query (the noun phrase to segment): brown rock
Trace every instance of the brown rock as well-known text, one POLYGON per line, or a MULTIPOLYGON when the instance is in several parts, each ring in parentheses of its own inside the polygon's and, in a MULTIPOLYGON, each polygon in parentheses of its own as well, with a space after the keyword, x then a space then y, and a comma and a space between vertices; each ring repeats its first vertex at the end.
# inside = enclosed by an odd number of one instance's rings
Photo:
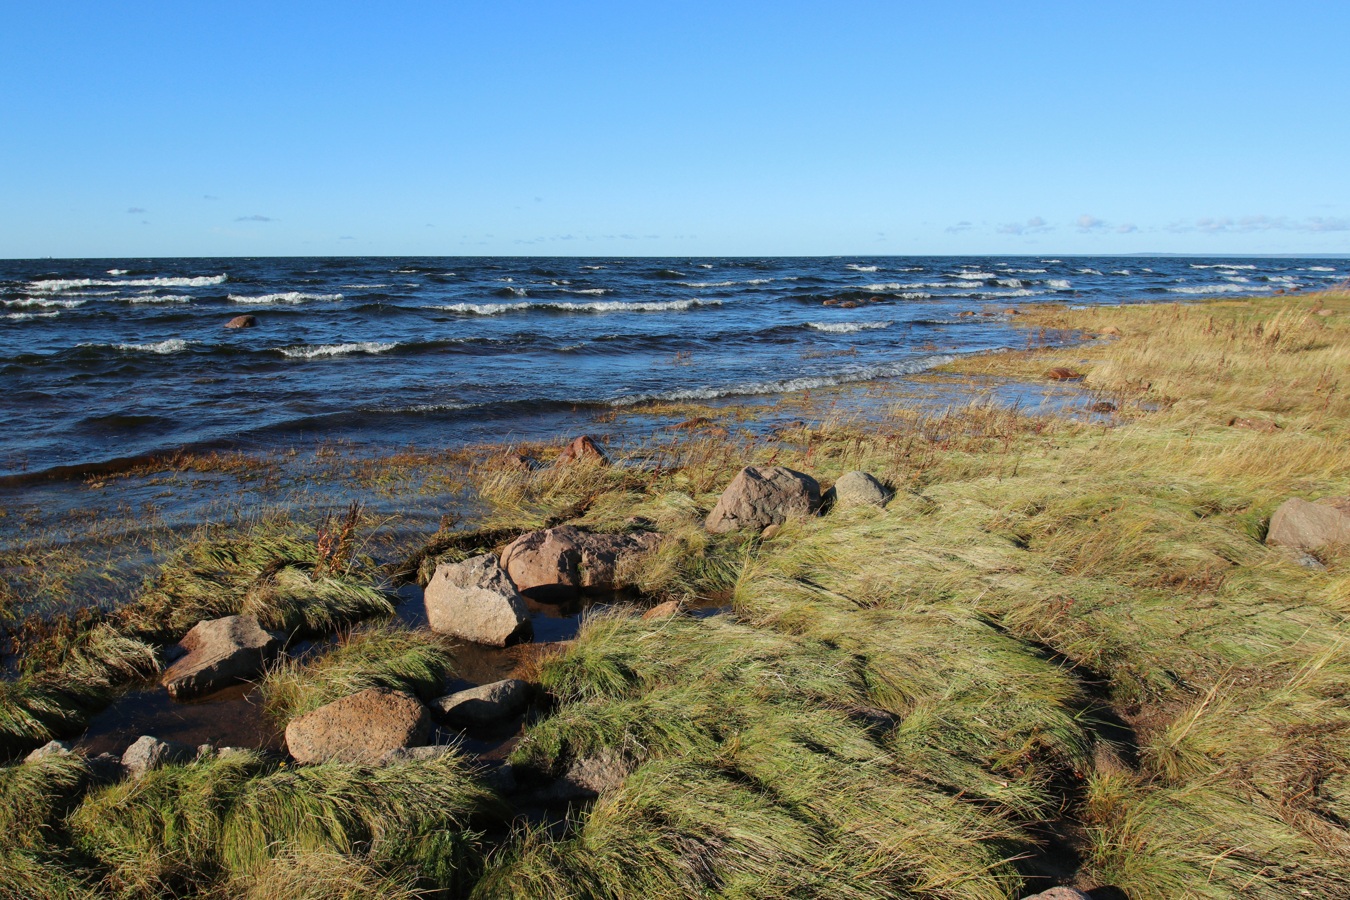
POLYGON ((1117 409, 1117 405, 1110 401, 1098 401, 1091 406, 1091 411, 1097 413, 1114 413, 1117 409))
POLYGON ((745 528, 761 530, 770 525, 780 524, 790 517, 811 515, 819 506, 821 498, 818 483, 810 476, 782 467, 759 468, 752 466, 742 469, 724 491, 704 524, 709 531, 719 533, 745 528))
POLYGON ((708 426, 712 424, 712 420, 707 417, 699 416, 676 424, 670 427, 675 429, 686 430, 690 430, 708 426))
POLYGON ((1021 315, 1020 310, 1013 308, 1008 308, 1003 310, 1004 314, 1009 315, 1021 315))
POLYGON ((573 440, 561 453, 557 460, 559 464, 569 463, 579 460, 591 460, 603 465, 608 465, 609 461, 605 453, 595 440, 588 435, 582 435, 573 440))
POLYGON ((1115 337, 1123 336, 1121 330, 1115 326, 1108 326, 1099 332, 1100 335, 1107 336, 1117 336, 1115 337))
POLYGON ((1350 497, 1337 498, 1324 498, 1313 503, 1297 498, 1289 499, 1277 509, 1272 517, 1266 540, 1267 545, 1289 547, 1306 551, 1333 545, 1350 543, 1350 497))
POLYGON ((174 699, 184 699, 211 692, 258 675, 280 650, 281 642, 277 635, 263 629, 254 616, 230 616, 219 619, 200 621, 183 637, 178 646, 186 652, 162 676, 161 681, 174 699))
POLYGON ((1323 308, 1316 311, 1316 315, 1323 317, 1327 317, 1335 315, 1335 310, 1323 308))
POLYGON ((438 565, 423 594, 430 628, 439 633, 450 634, 478 643, 502 646, 526 634, 529 629, 528 608, 509 576, 501 567, 495 555, 488 553, 459 563, 438 565))
POLYGON ((783 527, 779 524, 772 524, 762 529, 760 536, 760 541, 769 541, 775 538, 781 531, 783 527))
POLYGON ((619 570, 624 562, 652 549, 659 540, 659 535, 650 532, 616 535, 588 533, 571 526, 560 527, 528 533, 510 544, 502 553, 502 565, 519 590, 538 600, 567 599, 581 590, 607 591, 621 588, 619 570))
POLYGON ((417 698, 405 693, 384 688, 371 688, 349 695, 291 720, 285 731, 287 749, 299 763, 310 764, 332 760, 376 765, 392 750, 425 744, 430 734, 431 722, 427 710, 417 698))
POLYGON ((257 326, 257 318, 253 315, 239 315, 229 320, 224 327, 233 329, 242 328, 249 328, 257 326))
POLYGON ((680 606, 678 601, 670 600, 657 605, 645 611, 641 618, 645 620, 653 620, 669 618, 676 616, 679 612, 680 606))
POLYGON ((1062 367, 1053 367, 1045 373, 1045 377, 1051 380, 1078 380, 1084 377, 1082 374, 1068 368, 1062 367))

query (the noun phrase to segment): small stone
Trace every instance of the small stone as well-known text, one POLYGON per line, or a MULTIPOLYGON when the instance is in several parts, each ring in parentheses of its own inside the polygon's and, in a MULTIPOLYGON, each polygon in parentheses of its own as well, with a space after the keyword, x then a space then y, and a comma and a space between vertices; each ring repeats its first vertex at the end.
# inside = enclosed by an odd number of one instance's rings
POLYGON ((761 532, 760 537, 761 541, 770 541, 777 537, 782 530, 782 525, 777 523, 766 526, 761 532))
POLYGON ((1117 409, 1117 405, 1110 401, 1098 401, 1091 406, 1091 412, 1106 414, 1115 412, 1117 409))
POLYGON ((1061 381, 1066 380, 1080 380, 1085 376, 1069 368, 1061 367, 1055 367, 1050 369, 1045 373, 1045 377, 1051 380, 1061 381))
POLYGON ((151 736, 140 736, 124 753, 121 759, 121 763, 131 777, 138 778, 148 772, 170 764, 190 761, 196 752, 191 748, 176 742, 159 740, 151 736))
POLYGON ((645 620, 656 620, 670 618, 675 616, 679 613, 680 605, 678 601, 670 600, 657 605, 645 611, 641 618, 645 620))
POLYGON ((878 480, 866 472, 854 471, 842 475, 825 495, 824 504, 834 508, 843 509, 867 505, 882 507, 888 503, 892 495, 878 480))
POLYGON ((224 327, 232 329, 256 327, 258 321, 254 315, 239 315, 229 320, 224 327))
POLYGON ((1280 426, 1273 421, 1266 419, 1239 417, 1232 417, 1227 422, 1227 426, 1242 428, 1264 433, 1273 433, 1280 430, 1280 426))
POLYGON ((1117 326, 1108 326, 1100 331, 1099 334, 1105 336, 1112 336, 1117 337, 1122 336, 1122 332, 1117 326))
POLYGON ((1036 894, 1028 896, 1023 900, 1092 900, 1091 896, 1081 891, 1068 887, 1058 886, 1036 894))
POLYGON ((477 643, 501 646, 528 634, 530 620, 527 606, 508 575, 501 567, 495 555, 489 553, 457 563, 438 565, 424 592, 424 601, 431 629, 439 633, 454 635, 477 643))
POLYGON ((378 763, 392 750, 424 744, 430 735, 431 723, 426 707, 413 695, 384 688, 371 688, 339 699, 289 721, 285 731, 286 746, 292 757, 303 765, 332 760, 371 764, 378 763))
POLYGON ((477 724, 509 718, 524 710, 529 701, 531 691, 529 683, 519 679, 508 679, 457 692, 437 699, 430 704, 434 710, 451 722, 459 724, 477 724))
POLYGON ((29 763, 53 756, 73 756, 73 749, 70 743, 58 740, 53 740, 31 752, 25 757, 24 762, 29 763))

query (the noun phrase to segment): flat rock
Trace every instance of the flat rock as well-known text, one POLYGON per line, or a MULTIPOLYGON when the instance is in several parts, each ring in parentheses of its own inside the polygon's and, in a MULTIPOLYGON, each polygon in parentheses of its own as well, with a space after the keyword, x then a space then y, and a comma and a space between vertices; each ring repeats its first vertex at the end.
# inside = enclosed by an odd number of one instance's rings
POLYGON ((489 553, 457 563, 440 563, 425 589, 424 598, 429 624, 433 631, 456 636, 478 643, 500 646, 529 633, 528 609, 516 586, 493 554, 489 553))
POLYGON ((1277 509, 1272 517, 1266 539, 1268 545, 1283 546, 1305 551, 1318 549, 1329 545, 1350 543, 1350 498, 1324 498, 1312 503, 1299 498, 1289 499, 1277 509))
POLYGON ((163 675, 161 680, 171 696, 178 700, 211 692, 258 675, 280 650, 281 642, 277 635, 262 628, 254 616, 237 615, 211 620, 201 621, 190 630, 178 644, 184 653, 163 675))
POLYGON ((611 591, 619 588, 621 564, 655 548, 660 536, 652 532, 640 532, 628 534, 593 534, 568 525, 524 534, 502 552, 501 564, 519 591, 537 600, 565 600, 582 591, 611 591))
POLYGON ((870 474, 860 471, 854 471, 842 475, 824 497, 824 503, 838 509, 844 509, 869 505, 883 507, 892 498, 892 493, 870 474))
POLYGON ((191 761, 195 756, 195 749, 176 742, 159 740, 151 736, 140 736, 124 753, 121 759, 121 763, 128 775, 134 778, 142 776, 147 772, 170 764, 191 761))
POLYGON ((519 679, 507 679, 457 692, 437 699, 431 703, 432 709, 453 723, 473 724, 496 721, 514 716, 525 708, 529 701, 531 691, 528 683, 519 679))
POLYGON ((752 466, 741 470, 724 491, 705 523, 707 530, 716 533, 748 528, 759 530, 785 521, 790 517, 810 515, 818 508, 821 498, 818 483, 810 476, 782 467, 761 468, 752 466))
POLYGON ((425 706, 413 695, 384 688, 370 688, 339 699, 290 721, 285 730, 286 746, 292 757, 303 764, 337 761, 371 764, 379 763, 391 751, 425 744, 430 734, 431 722, 425 706))

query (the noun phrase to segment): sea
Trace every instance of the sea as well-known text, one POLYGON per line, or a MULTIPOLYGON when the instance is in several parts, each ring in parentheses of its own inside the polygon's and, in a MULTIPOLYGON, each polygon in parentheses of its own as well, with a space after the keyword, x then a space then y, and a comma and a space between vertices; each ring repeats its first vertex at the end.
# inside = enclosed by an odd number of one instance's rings
POLYGON ((572 420, 651 401, 752 397, 909 376, 967 354, 1027 344, 1010 309, 1041 303, 1084 305, 1203 300, 1325 288, 1350 278, 1350 260, 1342 258, 1015 257, 643 258, 217 258, 0 261, 0 479, 10 482, 90 471, 180 450, 305 448, 332 439, 374 449, 540 438, 566 432, 572 420), (255 327, 226 329, 227 320, 254 315, 255 327))

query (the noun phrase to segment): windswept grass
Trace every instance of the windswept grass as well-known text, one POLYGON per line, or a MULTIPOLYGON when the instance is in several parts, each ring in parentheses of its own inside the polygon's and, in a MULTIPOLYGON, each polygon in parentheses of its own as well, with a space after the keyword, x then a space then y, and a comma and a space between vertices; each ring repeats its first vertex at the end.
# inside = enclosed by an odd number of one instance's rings
POLYGON ((265 675, 262 685, 265 707, 269 716, 282 723, 344 696, 372 687, 383 687, 410 692, 430 701, 441 694, 448 673, 452 672, 453 658, 447 641, 428 631, 416 631, 390 626, 374 626, 354 630, 343 636, 333 648, 312 657, 284 659, 265 675))

